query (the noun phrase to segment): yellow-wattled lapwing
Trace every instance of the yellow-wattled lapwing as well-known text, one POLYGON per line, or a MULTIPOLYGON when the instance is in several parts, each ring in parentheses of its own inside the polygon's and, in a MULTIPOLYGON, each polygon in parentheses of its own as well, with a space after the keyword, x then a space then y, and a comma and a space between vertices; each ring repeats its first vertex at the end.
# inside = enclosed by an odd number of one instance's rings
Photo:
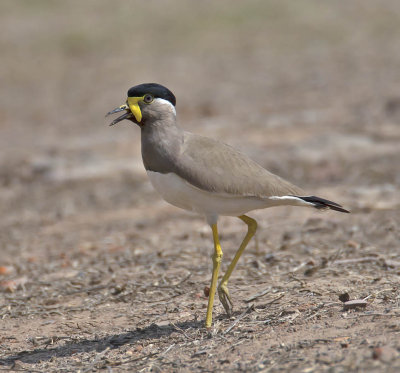
POLYGON ((125 111, 123 115, 114 120, 111 125, 126 119, 140 126, 141 131, 142 159, 151 183, 166 201, 175 206, 204 215, 212 230, 214 245, 213 268, 205 326, 210 327, 212 323, 212 310, 222 256, 222 252, 218 236, 217 223, 219 215, 239 217, 248 227, 248 232, 218 286, 218 295, 228 315, 232 312, 232 305, 227 286, 230 277, 241 255, 257 229, 257 222, 245 214, 252 210, 285 205, 313 207, 319 210, 328 209, 348 213, 341 205, 325 199, 306 194, 299 188, 268 171, 239 151, 217 140, 184 131, 177 123, 175 106, 176 98, 170 90, 160 84, 148 83, 129 88, 126 103, 111 111, 107 115, 125 111))

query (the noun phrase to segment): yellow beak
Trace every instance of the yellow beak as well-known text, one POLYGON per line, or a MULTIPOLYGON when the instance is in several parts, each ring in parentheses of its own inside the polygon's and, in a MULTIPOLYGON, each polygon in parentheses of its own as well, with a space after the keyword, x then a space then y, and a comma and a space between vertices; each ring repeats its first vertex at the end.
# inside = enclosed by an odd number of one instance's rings
POLYGON ((137 122, 140 123, 142 119, 142 115, 138 102, 143 100, 143 97, 128 97, 127 100, 129 107, 137 122))
POLYGON ((141 123, 142 117, 141 108, 140 110, 139 102, 144 100, 144 97, 128 97, 127 100, 127 104, 124 104, 113 110, 107 113, 106 116, 119 112, 126 110, 125 114, 115 119, 110 125, 111 126, 125 119, 132 119, 132 116, 134 116, 138 124, 141 123))

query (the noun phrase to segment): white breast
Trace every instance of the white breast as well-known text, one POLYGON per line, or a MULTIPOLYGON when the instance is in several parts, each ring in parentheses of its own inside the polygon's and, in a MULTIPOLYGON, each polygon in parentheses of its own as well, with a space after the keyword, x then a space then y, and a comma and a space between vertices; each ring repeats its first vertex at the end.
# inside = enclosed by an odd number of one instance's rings
POLYGON ((180 177, 173 173, 163 174, 151 171, 147 171, 150 181, 154 187, 165 200, 171 204, 186 210, 192 211, 209 216, 225 215, 230 216, 238 216, 252 210, 268 207, 273 205, 270 201, 248 197, 243 197, 225 194, 221 194, 204 191, 190 184, 180 177))

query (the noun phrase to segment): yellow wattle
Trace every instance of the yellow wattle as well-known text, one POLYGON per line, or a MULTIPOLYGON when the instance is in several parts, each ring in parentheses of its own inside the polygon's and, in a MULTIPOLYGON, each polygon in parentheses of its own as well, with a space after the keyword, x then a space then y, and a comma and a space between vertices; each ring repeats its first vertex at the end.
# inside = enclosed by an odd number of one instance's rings
POLYGON ((140 123, 142 118, 142 114, 140 108, 138 104, 139 101, 143 100, 143 97, 128 97, 127 101, 130 109, 131 111, 138 123, 140 123))

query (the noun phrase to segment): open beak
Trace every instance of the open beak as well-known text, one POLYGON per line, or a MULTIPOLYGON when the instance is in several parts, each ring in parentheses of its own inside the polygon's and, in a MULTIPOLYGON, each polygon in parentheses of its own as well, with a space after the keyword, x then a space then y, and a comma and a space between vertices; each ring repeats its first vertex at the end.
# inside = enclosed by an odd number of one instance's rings
POLYGON ((130 110, 128 105, 126 104, 124 104, 119 107, 111 111, 106 114, 106 117, 115 113, 117 113, 126 110, 126 112, 122 115, 117 118, 110 123, 110 126, 114 125, 123 120, 127 119, 131 119, 133 116, 132 112, 130 110))

